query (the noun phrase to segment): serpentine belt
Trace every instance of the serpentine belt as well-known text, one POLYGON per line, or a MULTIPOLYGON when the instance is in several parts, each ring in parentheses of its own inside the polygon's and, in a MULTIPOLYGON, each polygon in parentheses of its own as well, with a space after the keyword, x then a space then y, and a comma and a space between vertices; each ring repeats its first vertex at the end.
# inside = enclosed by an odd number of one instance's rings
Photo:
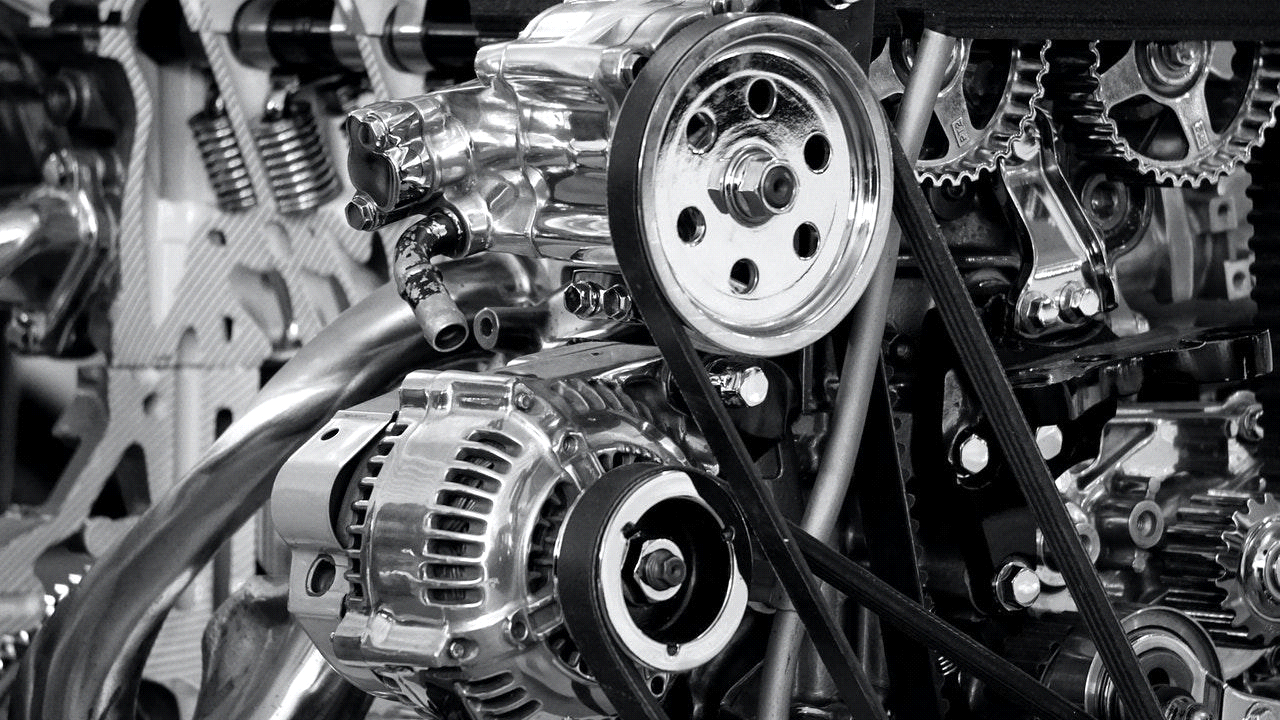
MULTIPOLYGON (((1010 699, 1026 707, 1030 702, 1041 717, 1080 718, 1083 712, 907 599, 869 573, 797 540, 798 530, 789 527, 760 476, 681 322, 651 269, 640 210, 641 142, 617 143, 611 153, 608 172, 609 221, 619 261, 636 306, 647 325, 691 413, 715 453, 736 504, 800 617, 853 717, 881 719, 886 716, 860 663, 818 592, 818 582, 804 554, 820 559, 825 569, 846 591, 864 588, 867 607, 879 592, 901 606, 903 614, 883 616, 920 640, 949 648, 950 658, 981 676, 991 677, 1010 699)), ((1129 644, 1078 541, 1024 417, 918 185, 912 168, 894 138, 896 214, 915 250, 970 379, 1055 556, 1062 558, 1063 572, 1126 707, 1142 720, 1158 720, 1161 715, 1129 644)), ((566 620, 595 676, 624 720, 666 720, 665 712, 648 691, 645 677, 617 644, 604 608, 595 600, 596 575, 580 571, 558 574, 564 581, 566 620)), ((614 137, 645 138, 650 109, 671 72, 701 36, 692 27, 674 38, 645 66, 624 101, 614 137)))

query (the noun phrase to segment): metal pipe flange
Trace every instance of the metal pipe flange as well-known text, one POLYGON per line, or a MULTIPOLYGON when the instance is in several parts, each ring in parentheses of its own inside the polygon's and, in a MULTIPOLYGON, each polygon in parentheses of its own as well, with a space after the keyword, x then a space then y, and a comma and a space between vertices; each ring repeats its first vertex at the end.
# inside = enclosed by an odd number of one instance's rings
POLYGON ((679 316, 705 345, 735 353, 778 355, 798 349, 826 334, 846 315, 870 281, 889 223, 891 185, 887 122, 863 74, 848 53, 829 36, 806 23, 783 16, 759 15, 701 20, 661 47, 641 72, 620 114, 639 113, 644 119, 641 133, 616 132, 610 157, 612 232, 627 232, 613 217, 622 210, 650 248, 654 274, 679 316), (611 184, 625 174, 625 188, 611 184))

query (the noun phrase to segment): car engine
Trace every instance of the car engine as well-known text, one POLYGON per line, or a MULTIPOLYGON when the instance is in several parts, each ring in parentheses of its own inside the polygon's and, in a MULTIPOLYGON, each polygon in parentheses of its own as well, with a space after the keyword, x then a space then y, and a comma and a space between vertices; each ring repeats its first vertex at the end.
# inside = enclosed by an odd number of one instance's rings
POLYGON ((0 325, 0 704, 13 720, 273 718, 852 720, 1275 720, 1280 718, 1280 489, 1280 381, 1273 375, 1280 288, 1280 13, 1245 0, 999 4, 988 0, 71 0, 0 0, 0 325))

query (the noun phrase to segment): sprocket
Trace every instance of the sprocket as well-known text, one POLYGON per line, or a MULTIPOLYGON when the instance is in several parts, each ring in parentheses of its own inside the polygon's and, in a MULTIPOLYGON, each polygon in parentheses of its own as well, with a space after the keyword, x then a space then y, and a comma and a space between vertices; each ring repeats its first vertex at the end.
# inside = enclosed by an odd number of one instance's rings
POLYGON ((1050 85, 1056 116, 1070 128, 1070 137, 1080 154, 1088 159, 1117 161, 1161 183, 1196 186, 1217 180, 1246 160, 1261 141, 1264 130, 1274 123, 1273 112, 1280 102, 1280 44, 1187 41, 1175 43, 1059 43, 1051 54, 1050 85))
MULTIPOLYGON (((1044 94, 1043 79, 1048 67, 1045 58, 1050 43, 1014 43, 966 40, 958 44, 934 108, 934 113, 917 166, 917 178, 934 186, 953 186, 995 169, 999 160, 1012 153, 1012 143, 1034 116, 1034 110, 1044 94)), ((893 103, 903 94, 913 54, 913 43, 903 40, 888 41, 869 67, 869 76, 873 89, 882 102, 893 103)))

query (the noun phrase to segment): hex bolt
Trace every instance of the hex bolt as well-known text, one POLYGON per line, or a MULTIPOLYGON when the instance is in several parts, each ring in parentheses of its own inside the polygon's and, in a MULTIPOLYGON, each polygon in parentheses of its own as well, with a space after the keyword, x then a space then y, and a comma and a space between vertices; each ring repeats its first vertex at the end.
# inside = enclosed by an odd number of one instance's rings
POLYGON ((1030 607, 1041 594, 1041 582, 1037 574, 1027 565, 1020 561, 1012 561, 1005 564, 997 573, 993 585, 997 601, 1007 610, 1018 610, 1030 607))
POLYGON ((603 289, 595 282, 583 280, 573 281, 563 290, 563 297, 566 310, 578 317, 584 319, 592 317, 599 313, 602 308, 602 297, 603 289))
POLYGON ((734 363, 722 363, 709 376, 712 385, 718 390, 725 405, 729 407, 757 407, 767 399, 769 391, 769 378, 762 368, 752 365, 742 365, 734 363))
POLYGON ((990 460, 990 451, 987 441, 976 433, 970 433, 957 443, 953 461, 960 469, 969 474, 978 474, 988 467, 990 460))
POLYGON ((1042 295, 1037 294, 1030 297, 1025 306, 1025 314, 1030 324, 1037 329, 1048 329, 1058 324, 1061 320, 1059 307, 1056 300, 1042 295))
POLYGON ((640 559, 640 575, 642 580, 655 590, 662 591, 677 587, 686 580, 687 568, 683 559, 666 549, 657 549, 640 559))
POLYGON ((1049 460, 1056 458, 1062 451, 1064 443, 1064 438, 1062 430, 1056 424, 1037 427, 1035 435, 1036 443, 1043 458, 1049 460))
POLYGON ((1096 290, 1073 282, 1067 286, 1061 291, 1058 304, 1060 319, 1069 324, 1076 324, 1098 315, 1102 308, 1101 298, 1096 290))
POLYGON ((456 638, 450 641, 447 650, 449 657, 458 661, 466 659, 472 654, 473 648, 473 643, 465 639, 460 638, 456 638))
POLYGON ((611 319, 620 322, 628 322, 634 319, 633 300, 627 288, 620 284, 615 284, 604 290, 602 297, 602 305, 605 315, 611 319))

